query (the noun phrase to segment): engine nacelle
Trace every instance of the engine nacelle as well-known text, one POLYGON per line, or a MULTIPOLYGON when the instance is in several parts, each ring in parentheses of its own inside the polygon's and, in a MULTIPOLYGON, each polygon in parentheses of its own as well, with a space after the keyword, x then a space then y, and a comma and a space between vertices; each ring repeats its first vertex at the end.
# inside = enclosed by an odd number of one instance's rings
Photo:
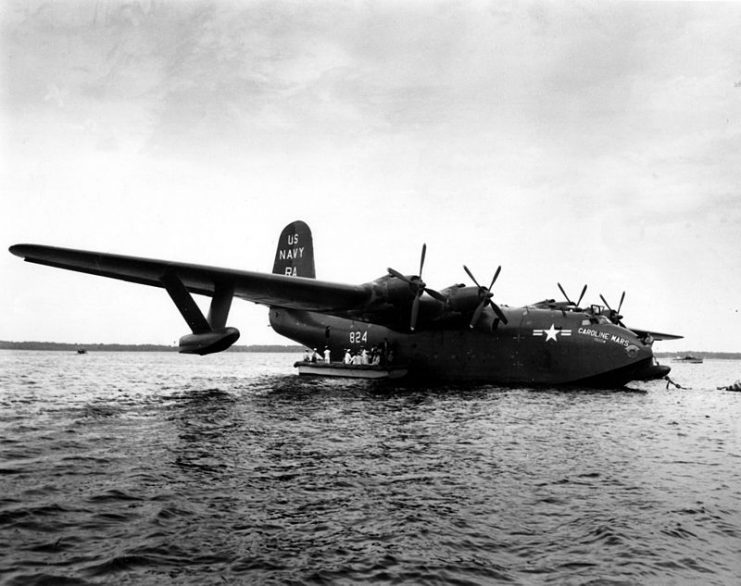
POLYGON ((389 303, 395 305, 405 305, 410 303, 416 295, 416 290, 408 283, 388 275, 384 275, 373 282, 373 286, 374 296, 377 301, 389 303))
POLYGON ((236 328, 230 327, 226 327, 214 331, 196 334, 189 334, 180 338, 179 343, 179 353, 205 355, 224 351, 236 342, 240 336, 240 332, 236 328))
POLYGON ((479 287, 462 287, 452 288, 452 287, 443 291, 447 298, 447 305, 451 310, 463 313, 469 313, 474 311, 481 301, 482 297, 479 287))

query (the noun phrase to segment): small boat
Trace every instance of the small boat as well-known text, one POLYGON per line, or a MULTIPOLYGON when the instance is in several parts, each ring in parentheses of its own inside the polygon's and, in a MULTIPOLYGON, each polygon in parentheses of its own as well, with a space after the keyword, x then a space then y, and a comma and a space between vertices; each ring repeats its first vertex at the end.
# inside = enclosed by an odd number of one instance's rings
POLYGON ((691 355, 687 355, 682 357, 676 357, 672 359, 672 363, 684 363, 699 364, 703 363, 703 358, 691 355))
POLYGON ((298 361, 293 365, 298 368, 299 375, 369 379, 395 379, 400 378, 406 375, 408 371, 407 366, 397 365, 360 365, 346 364, 339 362, 332 362, 328 363, 324 362, 298 361))
POLYGON ((86 354, 88 350, 80 348, 82 349, 76 349, 77 354, 86 354))

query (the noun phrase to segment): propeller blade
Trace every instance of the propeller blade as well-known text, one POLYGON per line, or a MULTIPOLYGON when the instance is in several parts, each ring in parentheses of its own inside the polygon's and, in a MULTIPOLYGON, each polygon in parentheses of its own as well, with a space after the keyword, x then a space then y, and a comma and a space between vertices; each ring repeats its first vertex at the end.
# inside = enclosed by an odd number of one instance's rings
POLYGON ((560 290, 566 299, 569 304, 573 303, 568 296, 563 288, 560 283, 557 283, 558 286, 560 290))
POLYGON ((508 320, 507 319, 497 304, 490 300, 489 301, 489 302, 492 308, 499 319, 506 325, 508 324, 508 320))
POLYGON ((425 292, 438 301, 443 303, 447 302, 447 298, 437 291, 427 288, 426 284, 422 279, 422 274, 426 257, 426 252, 427 248, 426 243, 423 243, 420 259, 419 274, 412 276, 407 276, 388 266, 387 271, 389 275, 398 279, 410 286, 410 291, 414 296, 412 300, 410 323, 410 330, 414 332, 419 314, 420 299, 425 292))
POLYGON ((484 298, 479 304, 476 308, 472 317, 471 321, 469 325, 470 328, 474 328, 479 319, 488 300, 488 299, 484 298))
POLYGON ((466 265, 463 265, 464 270, 479 289, 478 294, 479 294, 480 302, 475 309, 469 327, 473 328, 480 318, 486 305, 490 305, 499 319, 506 325, 508 321, 501 310, 491 299, 494 296, 491 290, 501 271, 501 265, 497 268, 488 288, 485 288, 481 286, 466 265))
POLYGON ((488 288, 490 292, 494 284, 498 277, 501 270, 501 264, 497 269, 488 288))
POLYGON ((411 313, 410 330, 413 331, 415 330, 419 309, 419 303, 420 295, 415 296, 412 304, 411 313))
POLYGON ((612 311, 612 308, 611 308, 606 300, 602 294, 600 294, 600 297, 603 302, 607 308, 608 309, 612 311))
POLYGON ((423 271, 426 255, 427 243, 423 243, 420 260, 419 270, 419 274, 414 276, 407 276, 390 267, 387 268, 388 274, 410 285, 410 290, 414 295, 412 301, 410 321, 410 330, 414 331, 419 313, 420 299, 424 292, 426 292, 435 299, 444 303, 448 299, 438 292, 427 288, 421 276, 423 271))
POLYGON ((389 274, 407 283, 411 283, 411 281, 404 275, 400 273, 394 269, 389 267, 387 270, 389 274))
POLYGON ((617 313, 621 313, 620 312, 625 296, 625 291, 623 291, 619 304, 617 311, 617 313))
POLYGON ((576 304, 577 308, 579 306, 584 296, 587 289, 587 285, 585 284, 583 288, 580 296, 576 304))
POLYGON ((432 297, 437 300, 441 302, 445 302, 447 298, 440 293, 434 290, 428 288, 424 288, 425 293, 426 292, 432 297))
POLYGON ((472 280, 478 287, 481 287, 471 272, 466 265, 463 265, 464 270, 465 270, 468 275, 472 280))

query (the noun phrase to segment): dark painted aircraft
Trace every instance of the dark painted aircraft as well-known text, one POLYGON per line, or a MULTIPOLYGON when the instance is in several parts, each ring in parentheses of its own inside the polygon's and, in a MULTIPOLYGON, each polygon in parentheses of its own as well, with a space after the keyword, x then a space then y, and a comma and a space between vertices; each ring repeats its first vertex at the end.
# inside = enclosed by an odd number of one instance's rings
POLYGON ((499 266, 488 286, 480 284, 469 269, 463 266, 474 285, 457 284, 438 291, 427 287, 422 275, 427 247, 423 245, 418 275, 406 275, 390 267, 382 277, 359 286, 316 280, 312 233, 303 221, 294 221, 280 235, 272 274, 245 271, 30 244, 13 245, 9 251, 29 262, 158 287, 166 290, 192 331, 179 340, 180 352, 204 355, 225 350, 239 338, 239 330, 226 324, 232 301, 236 297, 268 306, 270 324, 276 332, 308 347, 329 348, 333 359, 338 361, 346 349, 381 348, 392 353, 394 362, 406 365, 410 377, 434 381, 466 381, 518 385, 620 386, 632 380, 650 380, 666 376, 670 368, 656 364, 652 351, 652 342, 682 337, 626 327, 618 310, 596 305, 579 307, 587 287, 574 303, 558 284, 567 301, 547 300, 518 308, 494 303, 492 290, 501 270, 499 266), (191 295, 211 296, 210 309, 205 317, 191 295))

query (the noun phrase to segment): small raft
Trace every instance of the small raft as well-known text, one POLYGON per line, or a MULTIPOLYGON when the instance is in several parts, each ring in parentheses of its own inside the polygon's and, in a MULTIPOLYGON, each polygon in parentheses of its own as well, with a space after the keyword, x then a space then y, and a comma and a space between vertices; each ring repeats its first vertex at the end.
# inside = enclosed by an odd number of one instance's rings
POLYGON ((368 379, 395 379, 400 378, 406 375, 408 371, 407 367, 400 365, 357 365, 334 362, 327 363, 323 362, 299 361, 293 365, 298 368, 299 375, 368 379))

